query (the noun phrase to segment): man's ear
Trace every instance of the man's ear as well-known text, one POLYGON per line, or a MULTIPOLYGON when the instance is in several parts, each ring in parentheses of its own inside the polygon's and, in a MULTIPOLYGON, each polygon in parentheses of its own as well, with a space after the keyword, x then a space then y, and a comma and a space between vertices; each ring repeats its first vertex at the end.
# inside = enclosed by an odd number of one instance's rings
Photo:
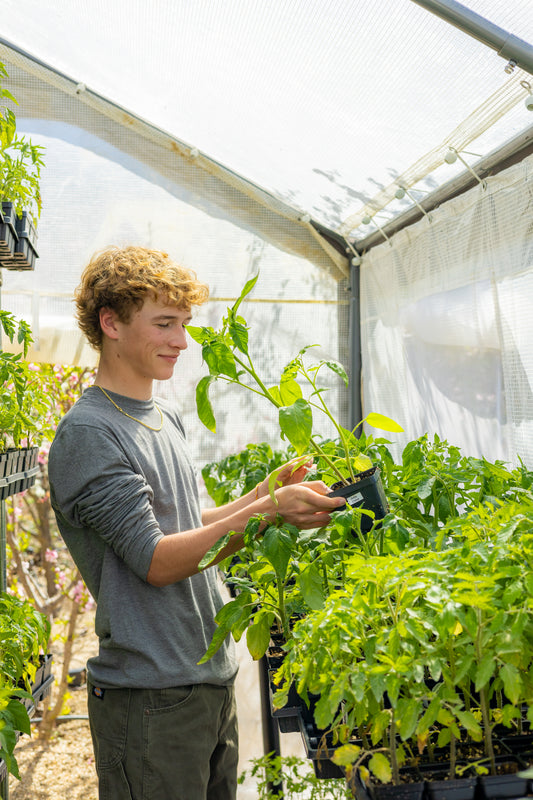
POLYGON ((99 312, 99 319, 101 328, 104 335, 111 339, 117 340, 119 336, 119 331, 117 326, 118 316, 116 312, 112 309, 107 307, 102 307, 99 312))

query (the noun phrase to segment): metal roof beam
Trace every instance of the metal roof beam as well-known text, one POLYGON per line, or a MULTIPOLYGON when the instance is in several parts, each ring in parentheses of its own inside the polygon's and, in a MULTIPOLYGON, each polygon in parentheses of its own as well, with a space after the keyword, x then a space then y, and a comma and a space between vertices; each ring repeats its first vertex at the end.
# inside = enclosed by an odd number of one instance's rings
POLYGON ((411 0, 493 49, 501 56, 509 61, 512 66, 516 65, 533 75, 533 46, 520 38, 509 33, 455 0, 411 0))

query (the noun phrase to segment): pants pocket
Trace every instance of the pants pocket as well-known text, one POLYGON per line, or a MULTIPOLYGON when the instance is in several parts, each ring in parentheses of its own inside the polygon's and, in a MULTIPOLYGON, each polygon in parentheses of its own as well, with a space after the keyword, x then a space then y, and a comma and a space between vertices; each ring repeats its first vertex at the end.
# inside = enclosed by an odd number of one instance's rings
POLYGON ((210 738, 217 734, 206 718, 202 705, 198 705, 199 686, 191 686, 146 692, 143 718, 144 762, 144 783, 146 800, 159 800, 166 797, 175 800, 205 800, 209 776, 210 738))
POLYGON ((123 762, 126 751, 130 697, 130 689, 97 689, 88 682, 88 711, 99 786, 99 800, 135 800, 126 776, 123 762))

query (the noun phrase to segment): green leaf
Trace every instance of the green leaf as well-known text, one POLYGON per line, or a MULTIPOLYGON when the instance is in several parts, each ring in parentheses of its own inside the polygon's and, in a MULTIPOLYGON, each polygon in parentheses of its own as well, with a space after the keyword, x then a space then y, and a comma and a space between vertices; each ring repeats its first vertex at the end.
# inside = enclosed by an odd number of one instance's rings
POLYGON ((202 349, 202 354, 211 374, 216 376, 221 375, 227 376, 235 380, 238 378, 234 355, 230 347, 223 341, 218 339, 204 345, 202 349))
POLYGON ((214 330, 210 328, 188 325, 184 327, 191 338, 199 344, 203 344, 210 338, 214 335, 214 330))
POLYGON ((257 274, 246 282, 243 288, 239 297, 232 307, 233 315, 236 313, 240 305, 245 297, 249 294, 256 284, 259 277, 259 271, 257 274))
POLYGON ((233 321, 229 326, 228 331, 234 346, 243 353, 248 355, 248 330, 246 326, 239 321, 233 321))
POLYGON ((284 406, 289 406, 302 397, 302 391, 300 386, 293 378, 288 380, 283 380, 280 382, 279 391, 281 401, 284 406))
POLYGON ((278 580, 282 583, 285 579, 288 565, 292 551, 292 542, 290 537, 283 529, 270 525, 264 533, 262 543, 262 548, 264 555, 275 570, 278 580))
POLYGON ((351 744, 347 744, 336 748, 332 755, 332 761, 339 766, 349 766, 357 761, 363 749, 359 746, 351 744))
POLYGON ((495 661, 494 654, 488 652, 481 660, 476 671, 475 680, 475 690, 478 691, 484 688, 494 673, 495 667, 495 661))
POLYGON ((458 720, 462 727, 472 736, 473 736, 477 741, 482 734, 482 728, 472 712, 466 711, 456 710, 455 713, 458 720))
POLYGON ((269 645, 270 639, 270 632, 271 620, 268 614, 257 617, 254 621, 248 628, 246 634, 246 640, 248 649, 253 659, 258 660, 264 655, 269 645))
POLYGON ((338 362, 330 360, 326 361, 322 361, 320 364, 325 366, 335 373, 340 376, 346 386, 350 385, 349 384, 349 380, 346 372, 343 366, 338 362))
POLYGON ((268 391, 270 395, 276 404, 276 405, 280 406, 283 405, 279 388, 278 386, 273 386, 268 389, 268 391))
POLYGON ((303 454, 308 447, 312 432, 313 421, 311 408, 308 402, 303 399, 298 399, 292 405, 279 408, 279 422, 281 431, 295 448, 298 455, 303 454))
POLYGON ((384 754, 380 753, 375 753, 369 761, 368 766, 372 773, 383 783, 389 783, 392 778, 392 774, 390 762, 384 754))
POLYGON ((213 375, 209 375, 202 378, 197 385, 196 390, 196 396, 197 412, 200 420, 211 432, 216 433, 216 423, 211 403, 208 394, 210 384, 216 379, 213 375))
POLYGON ((436 476, 430 476, 422 482, 417 488, 418 494, 421 499, 426 499, 432 495, 433 487, 436 481, 436 476))
POLYGON ((16 699, 12 699, 3 713, 8 713, 11 722, 14 729, 31 736, 31 725, 27 710, 23 704, 16 699))
POLYGON ((228 634, 242 621, 243 617, 249 619, 253 611, 250 601, 250 596, 249 592, 244 592, 235 599, 227 603, 217 613, 215 619, 217 626, 213 635, 212 640, 205 654, 200 660, 198 664, 206 663, 218 650, 224 642, 228 634))
POLYGON ((213 635, 212 640, 206 652, 202 658, 197 662, 199 666, 200 665, 206 663, 217 652, 224 642, 228 633, 224 628, 219 627, 215 631, 213 635))
POLYGON ((231 533, 226 533, 211 547, 199 563, 198 568, 202 570, 210 566, 213 560, 215 559, 228 543, 231 537, 231 533))
POLYGON ((522 686, 522 681, 518 669, 512 663, 505 663, 500 669, 499 674, 503 681, 505 694, 512 703, 517 703, 520 697, 522 686))
POLYGON ((296 577, 296 582, 307 605, 313 610, 319 610, 323 608, 325 599, 321 573, 315 564, 311 563, 296 577))
POLYGON ((404 741, 410 738, 413 734, 416 728, 419 717, 423 707, 419 701, 412 699, 407 700, 401 700, 398 704, 396 715, 399 733, 401 737, 404 741))
POLYGON ((371 426, 383 430, 391 432, 403 432, 404 429, 396 422, 387 416, 377 413, 371 412, 365 417, 365 421, 371 426))

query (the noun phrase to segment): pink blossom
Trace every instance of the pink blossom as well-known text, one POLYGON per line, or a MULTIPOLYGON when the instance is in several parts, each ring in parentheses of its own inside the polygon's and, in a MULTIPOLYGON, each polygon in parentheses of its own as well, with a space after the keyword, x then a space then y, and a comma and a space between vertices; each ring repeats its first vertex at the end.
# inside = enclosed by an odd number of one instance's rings
POLYGON ((65 589, 67 582, 67 577, 64 571, 60 570, 59 569, 56 573, 56 584, 58 588, 62 590, 65 589))
POLYGON ((79 603, 82 601, 84 593, 84 586, 81 580, 76 583, 76 584, 73 590, 73 602, 79 603))
POLYGON ((58 551, 54 549, 49 549, 48 547, 45 552, 45 559, 47 562, 54 563, 57 561, 58 557, 58 551))
POLYGON ((40 372, 40 364, 30 363, 28 365, 28 369, 34 372, 40 372))

